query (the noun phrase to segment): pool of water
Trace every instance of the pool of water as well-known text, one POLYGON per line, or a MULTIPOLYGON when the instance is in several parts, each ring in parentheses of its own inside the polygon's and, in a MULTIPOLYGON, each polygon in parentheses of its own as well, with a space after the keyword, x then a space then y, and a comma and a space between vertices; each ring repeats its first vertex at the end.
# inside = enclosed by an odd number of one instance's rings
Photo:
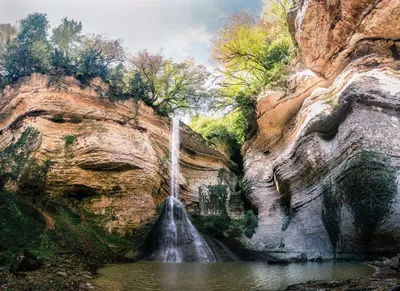
POLYGON ((314 280, 342 280, 352 278, 360 278, 370 276, 374 273, 374 269, 363 264, 344 262, 334 262, 318 263, 312 262, 283 265, 269 265, 263 262, 194 263, 138 262, 130 264, 117 264, 109 265, 99 270, 100 275, 95 284, 102 290, 186 290, 272 290, 283 289, 289 285, 314 280))

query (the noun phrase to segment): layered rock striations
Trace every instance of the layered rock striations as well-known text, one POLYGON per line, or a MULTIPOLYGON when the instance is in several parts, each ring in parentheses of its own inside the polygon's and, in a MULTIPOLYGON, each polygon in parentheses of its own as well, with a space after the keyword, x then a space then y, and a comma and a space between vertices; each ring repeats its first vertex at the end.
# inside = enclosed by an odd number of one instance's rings
POLYGON ((309 1, 300 1, 294 22, 296 27, 295 35, 304 65, 302 71, 292 75, 290 83, 291 94, 276 92, 259 97, 257 112, 258 133, 244 146, 245 182, 251 190, 247 197, 252 206, 258 211, 259 225, 256 234, 245 242, 246 248, 268 253, 280 259, 310 259, 339 257, 352 258, 362 258, 369 254, 395 253, 400 251, 400 189, 398 185, 400 174, 400 141, 398 133, 400 116, 400 74, 399 70, 400 24, 400 1, 309 1))
MULTIPOLYGON (((156 209, 169 194, 169 172, 168 149, 170 133, 170 119, 156 116, 152 109, 143 104, 130 101, 113 103, 102 97, 104 89, 100 83, 84 89, 80 87, 78 82, 70 77, 54 80, 50 77, 42 75, 34 75, 7 89, 2 94, 0 108, 0 148, 5 152, 14 145, 26 142, 27 133, 35 132, 33 138, 27 142, 26 149, 29 159, 36 158, 40 161, 51 160, 52 164, 46 180, 47 195, 54 197, 64 197, 81 201, 87 209, 103 216, 105 225, 108 229, 124 233, 138 227, 157 214, 156 209)), ((181 198, 190 210, 199 212, 207 201, 200 205, 200 192, 203 200, 211 195, 206 189, 216 185, 226 185, 229 179, 235 179, 231 172, 234 167, 223 154, 207 146, 198 135, 182 124, 181 130, 182 144, 180 185, 181 189, 181 198)), ((230 195, 236 195, 227 187, 225 206, 229 206, 230 195)), ((15 190, 17 178, 8 181, 6 187, 15 190)))

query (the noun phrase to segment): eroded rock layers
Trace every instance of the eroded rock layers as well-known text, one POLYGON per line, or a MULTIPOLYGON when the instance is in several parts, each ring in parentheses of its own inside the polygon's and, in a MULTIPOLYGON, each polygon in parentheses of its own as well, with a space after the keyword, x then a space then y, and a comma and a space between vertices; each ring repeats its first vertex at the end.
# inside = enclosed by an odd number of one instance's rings
POLYGON ((400 1, 361 1, 316 1, 300 1, 296 14, 294 34, 304 63, 303 70, 290 78, 290 94, 276 92, 260 97, 258 104, 258 133, 245 147, 245 182, 252 190, 248 196, 250 202, 259 212, 259 226, 256 234, 245 242, 247 247, 256 251, 267 252, 281 259, 311 259, 340 257, 361 258, 368 254, 396 253, 400 251, 400 190, 398 183, 400 172, 400 144, 398 132, 399 127, 400 93, 399 51, 400 43, 400 1))

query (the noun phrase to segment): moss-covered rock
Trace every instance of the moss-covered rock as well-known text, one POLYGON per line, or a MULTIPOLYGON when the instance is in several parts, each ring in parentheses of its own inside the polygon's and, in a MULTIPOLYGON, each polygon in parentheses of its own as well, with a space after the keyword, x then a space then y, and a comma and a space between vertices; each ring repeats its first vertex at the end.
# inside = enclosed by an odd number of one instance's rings
POLYGON ((343 201, 350 206, 354 219, 354 225, 357 232, 361 239, 367 244, 374 232, 380 225, 390 214, 392 210, 391 207, 393 200, 397 193, 396 173, 391 167, 388 158, 382 154, 368 151, 364 151, 346 162, 343 174, 338 180, 339 189, 340 189, 343 201))

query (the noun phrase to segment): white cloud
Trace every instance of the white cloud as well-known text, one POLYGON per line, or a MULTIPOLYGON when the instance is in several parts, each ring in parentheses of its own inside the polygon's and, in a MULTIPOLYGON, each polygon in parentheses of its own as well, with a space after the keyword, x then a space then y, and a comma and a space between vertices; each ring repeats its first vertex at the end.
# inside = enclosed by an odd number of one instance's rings
POLYGON ((208 33, 205 26, 200 27, 190 28, 172 35, 164 45, 164 50, 165 54, 173 57, 179 60, 191 57, 190 54, 190 49, 197 44, 205 44, 208 46, 212 37, 212 34, 208 33))

